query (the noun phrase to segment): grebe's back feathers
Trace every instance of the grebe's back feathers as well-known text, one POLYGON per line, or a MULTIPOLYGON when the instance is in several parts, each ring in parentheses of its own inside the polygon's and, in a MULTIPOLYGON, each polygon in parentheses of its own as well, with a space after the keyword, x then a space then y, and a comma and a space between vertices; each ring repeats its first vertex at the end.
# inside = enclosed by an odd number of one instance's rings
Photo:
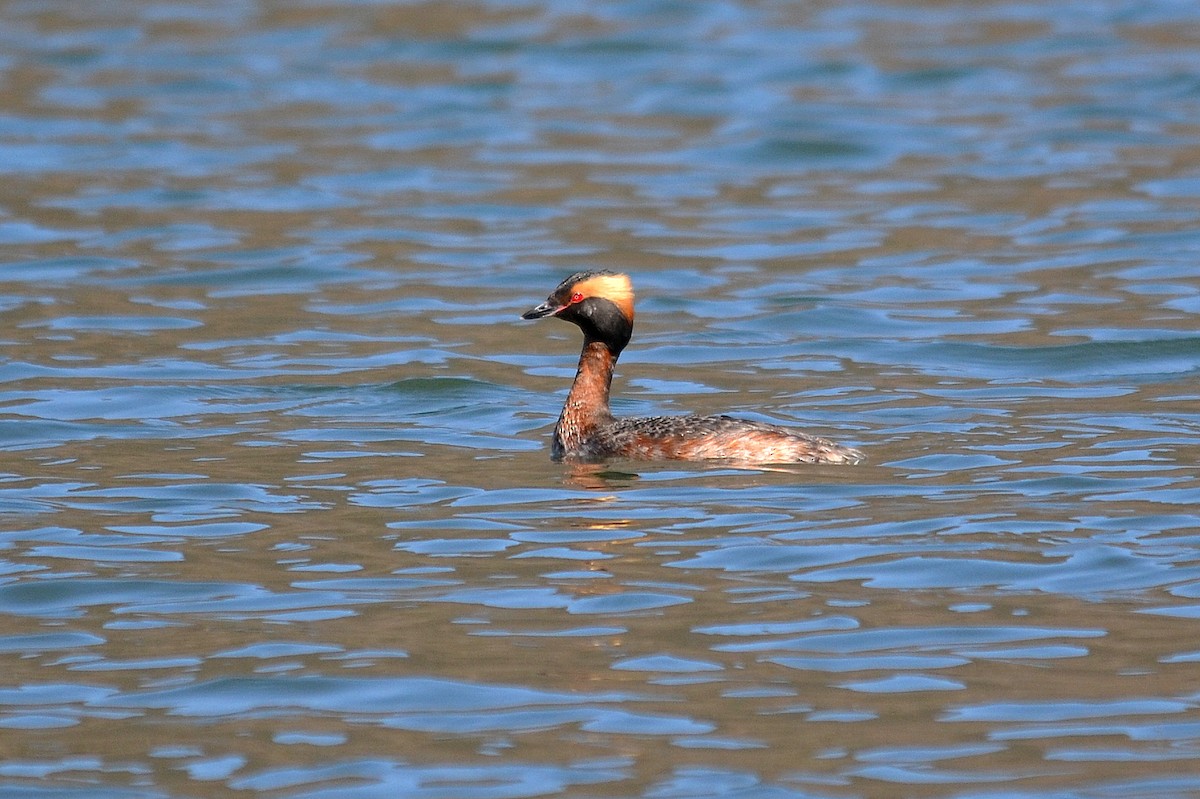
POLYGON ((719 459, 740 462, 771 463, 857 463, 865 458, 860 451, 837 444, 829 440, 775 424, 720 415, 716 416, 683 415, 630 418, 618 418, 594 432, 593 443, 599 457, 619 456, 634 459, 710 460, 719 459))

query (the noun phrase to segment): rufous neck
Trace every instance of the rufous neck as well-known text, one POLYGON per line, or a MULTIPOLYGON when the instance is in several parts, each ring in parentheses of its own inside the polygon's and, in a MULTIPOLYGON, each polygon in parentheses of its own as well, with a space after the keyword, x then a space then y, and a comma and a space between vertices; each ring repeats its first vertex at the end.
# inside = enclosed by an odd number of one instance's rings
POLYGON ((588 338, 584 344, 580 357, 577 373, 556 427, 557 444, 567 452, 575 451, 585 442, 597 426, 612 420, 609 402, 611 381, 617 357, 605 342, 588 338))
POLYGON ((609 404, 611 382, 617 357, 604 342, 593 340, 586 340, 581 353, 577 373, 567 400, 568 407, 587 414, 610 415, 609 404))

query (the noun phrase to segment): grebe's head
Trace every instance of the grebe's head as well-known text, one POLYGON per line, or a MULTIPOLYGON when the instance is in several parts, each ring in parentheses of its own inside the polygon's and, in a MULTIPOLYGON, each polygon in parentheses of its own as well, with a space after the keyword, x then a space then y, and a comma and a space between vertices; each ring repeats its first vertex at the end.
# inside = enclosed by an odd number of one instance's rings
POLYGON ((630 279, 627 275, 604 270, 575 273, 566 279, 553 291, 545 302, 524 313, 521 318, 532 319, 555 316, 578 325, 584 332, 586 339, 603 341, 614 354, 619 354, 627 344, 631 336, 634 316, 634 296, 630 279))

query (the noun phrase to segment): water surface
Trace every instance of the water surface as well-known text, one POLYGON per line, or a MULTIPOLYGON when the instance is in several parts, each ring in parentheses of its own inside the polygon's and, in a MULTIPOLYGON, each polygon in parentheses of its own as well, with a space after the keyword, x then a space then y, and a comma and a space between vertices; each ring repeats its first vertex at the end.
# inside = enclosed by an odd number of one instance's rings
POLYGON ((0 796, 593 797, 1174 797, 1200 792, 1198 399, 1200 204, 1200 15, 1187 4, 672 3, 31 3, 0 4, 0 468, 0 796), (803 427, 865 449, 864 466, 757 469, 674 463, 571 468, 549 462, 547 438, 574 370, 578 331, 559 322, 523 323, 516 317, 578 268, 628 270, 639 291, 637 331, 616 378, 619 413, 731 412, 803 427))

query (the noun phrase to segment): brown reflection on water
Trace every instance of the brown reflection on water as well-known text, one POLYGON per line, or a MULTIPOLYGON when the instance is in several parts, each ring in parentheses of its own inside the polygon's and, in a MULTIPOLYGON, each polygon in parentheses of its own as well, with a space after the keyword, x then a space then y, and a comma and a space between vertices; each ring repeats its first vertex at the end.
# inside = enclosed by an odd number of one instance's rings
MULTIPOLYGON (((630 791, 686 764, 754 772, 766 781, 827 778, 839 783, 892 748, 986 747, 980 754, 932 765, 1042 791, 1068 787, 1079 780, 1076 769, 1047 767, 1047 750, 1130 749, 1124 735, 1088 731, 1089 715, 1061 721, 1057 704, 1179 698, 1193 664, 1163 662, 1165 640, 1186 648, 1191 621, 1141 613, 1144 599, 1089 601, 1043 594, 1004 595, 789 582, 785 576, 664 569, 687 536, 657 536, 585 548, 606 559, 572 564, 612 576, 585 584, 546 577, 547 560, 502 557, 433 558, 398 552, 383 528, 399 511, 363 509, 332 500, 324 510, 278 516, 244 514, 240 517, 271 524, 267 530, 231 540, 189 543, 179 564, 90 566, 98 576, 234 582, 288 596, 328 577, 387 578, 401 570, 446 564, 452 571, 425 575, 476 587, 557 585, 579 597, 649 588, 688 597, 686 605, 613 616, 579 617, 558 608, 508 608, 437 601, 438 589, 373 593, 347 617, 318 621, 273 619, 258 613, 123 613, 97 606, 64 626, 104 638, 104 647, 12 660, 8 676, 12 685, 83 684, 136 692, 236 676, 320 674, 360 679, 415 675, 570 692, 627 692, 626 710, 711 726, 713 736, 754 745, 733 750, 679 747, 688 736, 608 734, 566 727, 445 736, 389 728, 370 714, 276 712, 192 721, 154 710, 9 737, 8 759, 45 758, 51 749, 147 765, 161 788, 182 783, 170 760, 145 758, 160 740, 213 757, 233 751, 247 758, 246 773, 288 764, 310 751, 278 746, 271 737, 289 729, 345 737, 332 751, 341 760, 396 752, 416 762, 475 762, 488 741, 504 742, 512 757, 535 762, 562 762, 624 753, 636 759, 630 791), (808 653, 786 649, 751 652, 722 651, 722 644, 798 637, 700 635, 696 631, 728 625, 783 625, 830 615, 852 616, 863 630, 998 625, 1086 632, 1050 640, 1084 648, 1078 657, 969 656, 963 665, 914 672, 958 689, 870 693, 845 686, 905 672, 888 669, 844 672, 788 668, 767 658, 808 653), (324 654, 262 659, 219 656, 248 645, 282 641, 332 647, 346 653, 403 650, 403 659, 370 655, 340 661, 324 654), (717 666, 715 671, 652 673, 613 669, 627 659, 663 654, 717 666), (110 663, 197 658, 194 666, 83 671, 93 651, 110 663), (953 721, 960 710, 995 703, 1011 709, 978 721, 953 721), (358 566, 352 573, 295 572, 296 560, 358 566), (112 623, 168 621, 169 627, 118 629, 112 623), (592 625, 615 627, 613 631, 577 636, 569 631, 592 625), (1081 726, 1076 738, 1037 730, 1081 726), (857 720, 818 720, 826 714, 860 714, 857 720), (970 613, 950 609, 978 602, 989 607, 970 613)), ((1156 773, 1156 766, 1101 760, 1087 765, 1089 781, 1156 773)), ((895 785, 854 779, 855 794, 894 796, 895 785)), ((91 526, 97 516, 63 512, 59 525, 91 526)), ((924 649, 918 635, 899 649, 916 655, 924 649)), ((31 631, 47 623, 19 619, 19 629, 31 631)), ((1001 646, 956 647, 963 652, 1006 648, 1001 646)), ((1136 707, 1119 717, 1140 724, 1136 707)), ((1134 746, 1152 753, 1154 742, 1134 746)), ((947 651, 931 642, 929 652, 947 651)))

